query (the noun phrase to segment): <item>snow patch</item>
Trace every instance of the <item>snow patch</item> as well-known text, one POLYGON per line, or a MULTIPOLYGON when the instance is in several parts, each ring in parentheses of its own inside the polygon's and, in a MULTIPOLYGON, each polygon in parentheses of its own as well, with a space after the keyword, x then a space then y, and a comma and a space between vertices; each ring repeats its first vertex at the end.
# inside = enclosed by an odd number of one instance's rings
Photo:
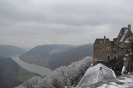
POLYGON ((129 54, 124 55, 127 56, 129 56, 129 54))
POLYGON ((132 42, 128 39, 130 38, 127 38, 124 43, 130 43, 132 42))
POLYGON ((118 85, 114 82, 111 82, 108 84, 113 85, 118 85))
POLYGON ((114 85, 109 85, 105 88, 120 88, 114 85))
POLYGON ((133 88, 133 76, 128 76, 130 77, 120 77, 125 79, 121 80, 117 79, 120 83, 121 81, 121 84, 118 84, 114 82, 110 82, 109 84, 104 84, 101 86, 96 88, 133 88))
POLYGON ((123 66, 121 73, 123 75, 125 71, 125 66, 123 66))
POLYGON ((128 29, 126 29, 123 34, 121 40, 118 42, 122 42, 126 35, 128 31, 128 29))
POLYGON ((131 78, 123 77, 126 79, 122 80, 118 80, 121 82, 129 82, 129 83, 133 82, 133 78, 131 78))
POLYGON ((126 58, 125 56, 123 60, 126 60, 126 58))
POLYGON ((103 84, 102 86, 96 88, 106 88, 107 84, 103 84))

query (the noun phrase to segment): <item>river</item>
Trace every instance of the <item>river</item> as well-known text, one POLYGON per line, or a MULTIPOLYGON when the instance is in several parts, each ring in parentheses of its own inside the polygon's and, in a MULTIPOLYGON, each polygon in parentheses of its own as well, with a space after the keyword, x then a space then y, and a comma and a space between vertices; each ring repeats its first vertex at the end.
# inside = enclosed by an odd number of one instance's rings
POLYGON ((20 59, 19 60, 19 55, 15 55, 10 57, 21 66, 26 69, 32 72, 37 73, 41 75, 48 75, 53 71, 51 69, 44 67, 33 64, 27 63, 23 61, 20 59))

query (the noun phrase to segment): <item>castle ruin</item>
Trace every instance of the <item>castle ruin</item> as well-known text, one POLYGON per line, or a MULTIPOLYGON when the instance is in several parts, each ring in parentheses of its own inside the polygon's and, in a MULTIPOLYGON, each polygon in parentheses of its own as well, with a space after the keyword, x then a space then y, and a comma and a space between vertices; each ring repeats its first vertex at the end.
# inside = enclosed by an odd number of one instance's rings
POLYGON ((100 63, 104 64, 105 65, 114 70, 117 75, 120 75, 123 68, 123 67, 125 68, 124 73, 133 72, 133 54, 132 56, 133 50, 133 34, 131 30, 131 26, 129 23, 128 27, 125 27, 121 28, 121 29, 117 37, 118 38, 114 38, 113 41, 110 41, 108 37, 107 39, 104 35, 104 38, 100 39, 96 39, 93 45, 93 61, 94 65, 100 63))

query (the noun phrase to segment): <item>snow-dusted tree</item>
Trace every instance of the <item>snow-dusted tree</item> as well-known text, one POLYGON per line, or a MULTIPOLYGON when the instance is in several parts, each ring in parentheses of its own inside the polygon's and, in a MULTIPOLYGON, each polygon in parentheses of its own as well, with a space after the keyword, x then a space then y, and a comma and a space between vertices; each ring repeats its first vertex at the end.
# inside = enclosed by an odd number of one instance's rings
POLYGON ((54 77, 52 81, 52 86, 54 86, 56 88, 62 88, 62 85, 60 81, 57 77, 54 77))
POLYGON ((66 67, 67 66, 62 66, 56 69, 48 76, 43 78, 39 77, 34 77, 24 82, 22 86, 21 84, 21 88, 23 86, 25 88, 29 88, 27 87, 34 88, 64 88, 64 86, 76 86, 86 71, 91 65, 92 63, 93 58, 92 60, 92 58, 88 56, 89 57, 86 57, 78 61, 74 62, 66 67))

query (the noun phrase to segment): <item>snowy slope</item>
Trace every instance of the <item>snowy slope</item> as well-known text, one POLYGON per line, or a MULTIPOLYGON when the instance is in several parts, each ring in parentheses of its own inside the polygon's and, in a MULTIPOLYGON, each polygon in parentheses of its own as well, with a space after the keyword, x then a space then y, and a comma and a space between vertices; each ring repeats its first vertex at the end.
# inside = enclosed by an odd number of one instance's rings
POLYGON ((109 78, 115 78, 116 77, 114 71, 111 69, 101 64, 97 64, 99 65, 96 65, 88 69, 83 77, 77 86, 78 87, 89 86, 91 84, 97 83, 98 82, 103 81, 109 78))

